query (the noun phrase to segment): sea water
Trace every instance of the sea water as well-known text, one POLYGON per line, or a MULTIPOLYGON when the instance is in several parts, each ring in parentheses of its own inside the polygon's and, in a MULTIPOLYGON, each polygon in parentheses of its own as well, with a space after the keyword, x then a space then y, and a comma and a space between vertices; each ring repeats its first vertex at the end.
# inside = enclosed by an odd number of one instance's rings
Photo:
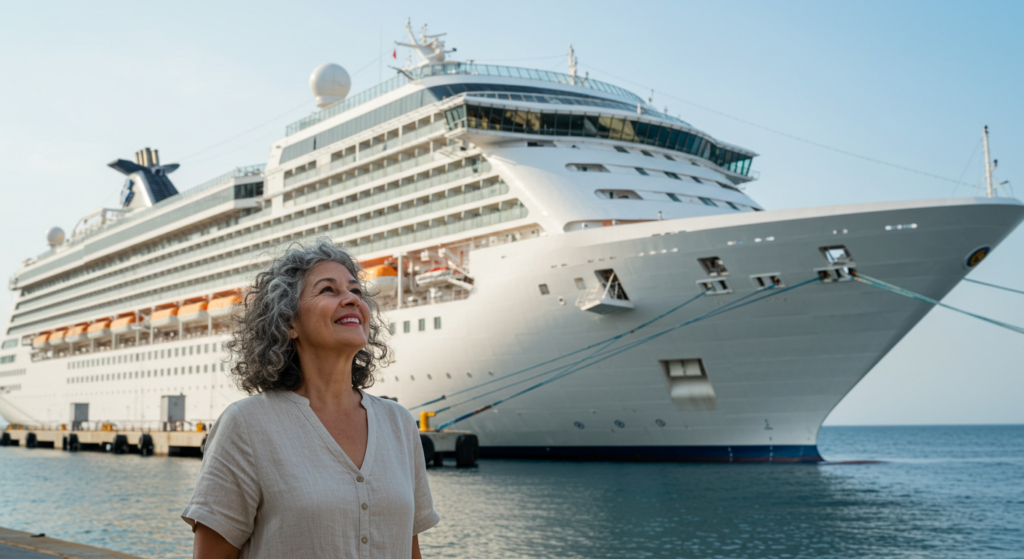
MULTIPOLYGON (((850 557, 992 558, 1024 557, 1024 426, 930 426, 926 427, 825 427, 819 437, 819 449, 828 464, 688 464, 482 460, 476 468, 458 470, 449 462, 444 468, 428 470, 431 487, 442 522, 419 538, 425 558, 576 558, 691 557, 695 558, 850 557), (841 463, 870 460, 876 463, 841 463)), ((194 458, 169 458, 0 447, 0 526, 154 558, 191 557, 192 533, 179 516, 191 493, 201 460, 194 458)))

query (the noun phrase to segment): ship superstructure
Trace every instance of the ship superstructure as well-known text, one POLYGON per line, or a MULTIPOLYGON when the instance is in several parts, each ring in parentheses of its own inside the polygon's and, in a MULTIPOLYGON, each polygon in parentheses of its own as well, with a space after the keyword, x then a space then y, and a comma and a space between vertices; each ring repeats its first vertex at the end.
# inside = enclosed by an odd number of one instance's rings
MULTIPOLYGON (((66 238, 54 231, 50 251, 26 261, 9 283, 17 296, 0 353, 0 413, 9 423, 66 424, 70 405, 88 404, 90 420, 128 426, 160 422, 161 397, 184 394, 189 421, 213 422, 226 405, 242 397, 229 380, 224 361, 229 320, 248 281, 283 245, 328 236, 359 258, 389 321, 397 362, 383 371, 372 391, 411 406, 481 384, 635 327, 685 299, 704 293, 686 312, 697 315, 761 290, 820 279, 811 285, 672 333, 468 420, 463 424, 479 434, 484 455, 687 460, 817 460, 816 431, 832 408, 930 308, 846 280, 855 268, 940 299, 978 262, 964 258, 995 247, 1022 220, 1024 206, 1012 199, 980 198, 766 211, 745 193, 755 152, 717 139, 657 109, 625 89, 576 74, 573 54, 569 73, 448 61, 441 37, 409 34, 420 61, 370 90, 348 97, 349 75, 335 64, 319 67, 310 82, 321 109, 288 127, 284 138, 272 144, 267 164, 241 168, 178 194, 156 154, 110 164, 128 176, 120 208, 96 212, 66 238)), ((488 402, 468 392, 466 408, 488 402)))

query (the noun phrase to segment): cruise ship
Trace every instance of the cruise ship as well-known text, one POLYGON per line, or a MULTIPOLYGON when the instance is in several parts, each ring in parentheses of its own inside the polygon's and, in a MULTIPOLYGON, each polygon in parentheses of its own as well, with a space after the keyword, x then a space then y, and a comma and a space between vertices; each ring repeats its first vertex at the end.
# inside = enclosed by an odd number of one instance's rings
POLYGON ((756 152, 721 140, 663 111, 626 89, 579 74, 571 49, 567 73, 451 60, 442 35, 415 34, 407 24, 412 61, 384 83, 350 96, 350 77, 340 65, 324 64, 309 78, 318 110, 294 123, 270 146, 267 163, 239 168, 181 192, 171 180, 177 165, 162 163, 158 151, 147 148, 108 165, 125 176, 119 206, 89 213, 67 233, 55 227, 47 233, 48 250, 24 261, 8 283, 15 299, 0 351, 0 415, 11 424, 81 428, 103 424, 119 429, 166 425, 168 396, 183 397, 185 426, 214 422, 227 405, 243 397, 229 376, 225 343, 248 282, 286 245, 328 237, 357 257, 389 323, 396 362, 381 371, 371 391, 419 411, 436 411, 435 427, 500 402, 455 424, 478 435, 482 456, 601 460, 820 461, 816 443, 819 427, 834 407, 932 307, 852 280, 859 272, 939 300, 1021 223, 1024 205, 1012 198, 986 197, 889 202, 784 210, 766 210, 746 193, 756 152), (566 368, 586 354, 593 357, 587 368, 566 368))

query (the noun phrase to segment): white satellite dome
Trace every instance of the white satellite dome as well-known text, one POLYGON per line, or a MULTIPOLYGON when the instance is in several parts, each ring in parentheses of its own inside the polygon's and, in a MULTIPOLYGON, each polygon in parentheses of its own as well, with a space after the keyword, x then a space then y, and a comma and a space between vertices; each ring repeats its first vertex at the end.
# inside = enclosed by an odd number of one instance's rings
POLYGON ((316 99, 317 106, 323 108, 344 100, 351 88, 351 80, 347 71, 338 64, 330 63, 325 63, 316 68, 312 73, 309 79, 310 88, 316 99))
POLYGON ((48 230, 46 234, 46 238, 47 244, 51 247, 55 247, 59 245, 64 241, 65 237, 65 233, 61 228, 57 227, 53 227, 48 230))

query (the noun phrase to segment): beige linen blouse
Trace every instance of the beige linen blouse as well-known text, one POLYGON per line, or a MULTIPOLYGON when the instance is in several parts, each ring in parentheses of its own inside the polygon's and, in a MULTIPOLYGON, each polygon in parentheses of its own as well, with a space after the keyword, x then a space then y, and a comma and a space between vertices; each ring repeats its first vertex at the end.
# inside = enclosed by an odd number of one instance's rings
POLYGON ((356 467, 319 420, 305 398, 289 391, 271 391, 236 402, 226 409, 209 434, 206 451, 192 498, 180 516, 190 524, 203 523, 240 549, 242 558, 326 557, 337 558, 410 558, 412 537, 439 523, 432 502, 418 430, 410 412, 396 403, 361 392, 368 423, 367 447, 361 469, 356 467))

